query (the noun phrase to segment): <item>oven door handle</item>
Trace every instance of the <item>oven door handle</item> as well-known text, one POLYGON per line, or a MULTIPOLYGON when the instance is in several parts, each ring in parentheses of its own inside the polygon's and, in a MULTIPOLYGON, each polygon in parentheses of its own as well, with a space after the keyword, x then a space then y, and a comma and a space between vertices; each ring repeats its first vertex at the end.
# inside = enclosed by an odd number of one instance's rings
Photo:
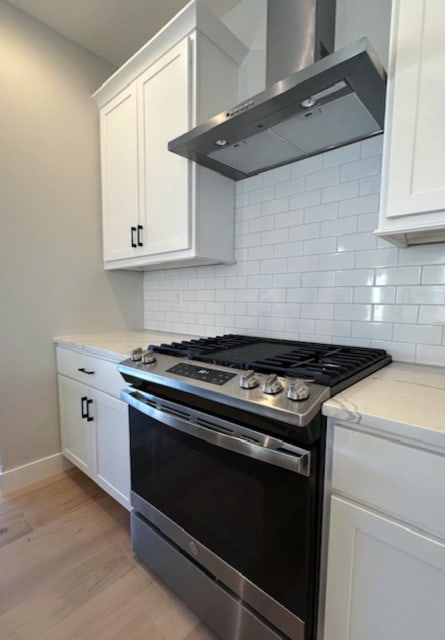
POLYGON ((308 477, 310 473, 311 452, 287 443, 275 437, 258 434, 258 438, 262 438, 263 442, 254 439, 254 432, 241 427, 237 431, 237 425, 224 421, 224 427, 217 424, 218 420, 208 415, 189 408, 178 407, 176 413, 187 414, 187 417, 175 415, 175 408, 169 409, 168 403, 134 389, 130 388, 121 390, 121 399, 134 408, 153 419, 169 427, 200 439, 208 443, 234 452, 299 474, 308 477), (200 418, 207 426, 198 423, 200 418), (252 437, 247 436, 246 432, 253 433, 252 437))

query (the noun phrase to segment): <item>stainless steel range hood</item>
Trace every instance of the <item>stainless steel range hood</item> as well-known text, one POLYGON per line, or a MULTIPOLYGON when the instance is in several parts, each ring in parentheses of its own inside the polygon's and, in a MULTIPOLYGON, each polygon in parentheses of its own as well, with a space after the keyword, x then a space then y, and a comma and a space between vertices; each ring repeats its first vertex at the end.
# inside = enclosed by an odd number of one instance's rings
POLYGON ((371 136, 382 132, 384 120, 386 73, 371 45, 365 37, 334 52, 335 0, 268 0, 267 45, 267 89, 248 100, 223 111, 187 133, 169 142, 169 150, 236 180, 242 179, 272 168, 371 136), (276 82, 277 76, 286 78, 276 82))

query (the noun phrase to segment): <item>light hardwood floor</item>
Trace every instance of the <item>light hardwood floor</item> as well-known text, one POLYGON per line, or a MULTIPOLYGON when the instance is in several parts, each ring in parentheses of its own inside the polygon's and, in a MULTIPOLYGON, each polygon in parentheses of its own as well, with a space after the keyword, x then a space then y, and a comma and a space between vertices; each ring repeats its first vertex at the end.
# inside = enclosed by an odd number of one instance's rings
POLYGON ((22 491, 0 499, 0 640, 218 640, 153 574, 136 560, 130 548, 128 512, 76 468, 22 491))

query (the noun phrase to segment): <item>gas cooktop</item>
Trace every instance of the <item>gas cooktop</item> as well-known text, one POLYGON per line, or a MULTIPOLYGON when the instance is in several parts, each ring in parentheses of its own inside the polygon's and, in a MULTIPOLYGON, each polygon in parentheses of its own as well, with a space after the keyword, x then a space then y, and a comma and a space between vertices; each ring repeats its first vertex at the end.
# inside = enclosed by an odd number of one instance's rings
POLYGON ((259 373, 270 373, 293 378, 303 378, 315 383, 333 388, 332 393, 336 393, 389 363, 391 359, 384 350, 377 349, 308 342, 288 341, 232 334, 159 345, 151 345, 150 349, 157 353, 244 370, 251 369, 259 373))
POLYGON ((230 334, 221 336, 155 345, 134 351, 131 358, 119 364, 118 368, 125 380, 147 398, 151 395, 162 396, 197 407, 205 404, 206 409, 218 414, 235 410, 281 422, 287 428, 307 426, 319 413, 323 402, 336 393, 355 383, 391 362, 391 358, 384 350, 340 345, 291 341, 230 334))

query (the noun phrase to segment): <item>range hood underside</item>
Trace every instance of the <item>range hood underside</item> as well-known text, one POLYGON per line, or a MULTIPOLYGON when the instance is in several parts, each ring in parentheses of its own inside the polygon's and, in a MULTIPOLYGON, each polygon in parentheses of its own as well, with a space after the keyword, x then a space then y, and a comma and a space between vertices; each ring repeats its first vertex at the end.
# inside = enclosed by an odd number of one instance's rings
POLYGON ((383 131, 386 75, 368 41, 364 38, 332 54, 284 80, 276 83, 269 89, 235 108, 225 111, 168 144, 170 150, 236 180, 242 179, 272 168, 377 134, 383 131), (315 98, 315 107, 305 108, 300 104, 309 98, 315 98))

